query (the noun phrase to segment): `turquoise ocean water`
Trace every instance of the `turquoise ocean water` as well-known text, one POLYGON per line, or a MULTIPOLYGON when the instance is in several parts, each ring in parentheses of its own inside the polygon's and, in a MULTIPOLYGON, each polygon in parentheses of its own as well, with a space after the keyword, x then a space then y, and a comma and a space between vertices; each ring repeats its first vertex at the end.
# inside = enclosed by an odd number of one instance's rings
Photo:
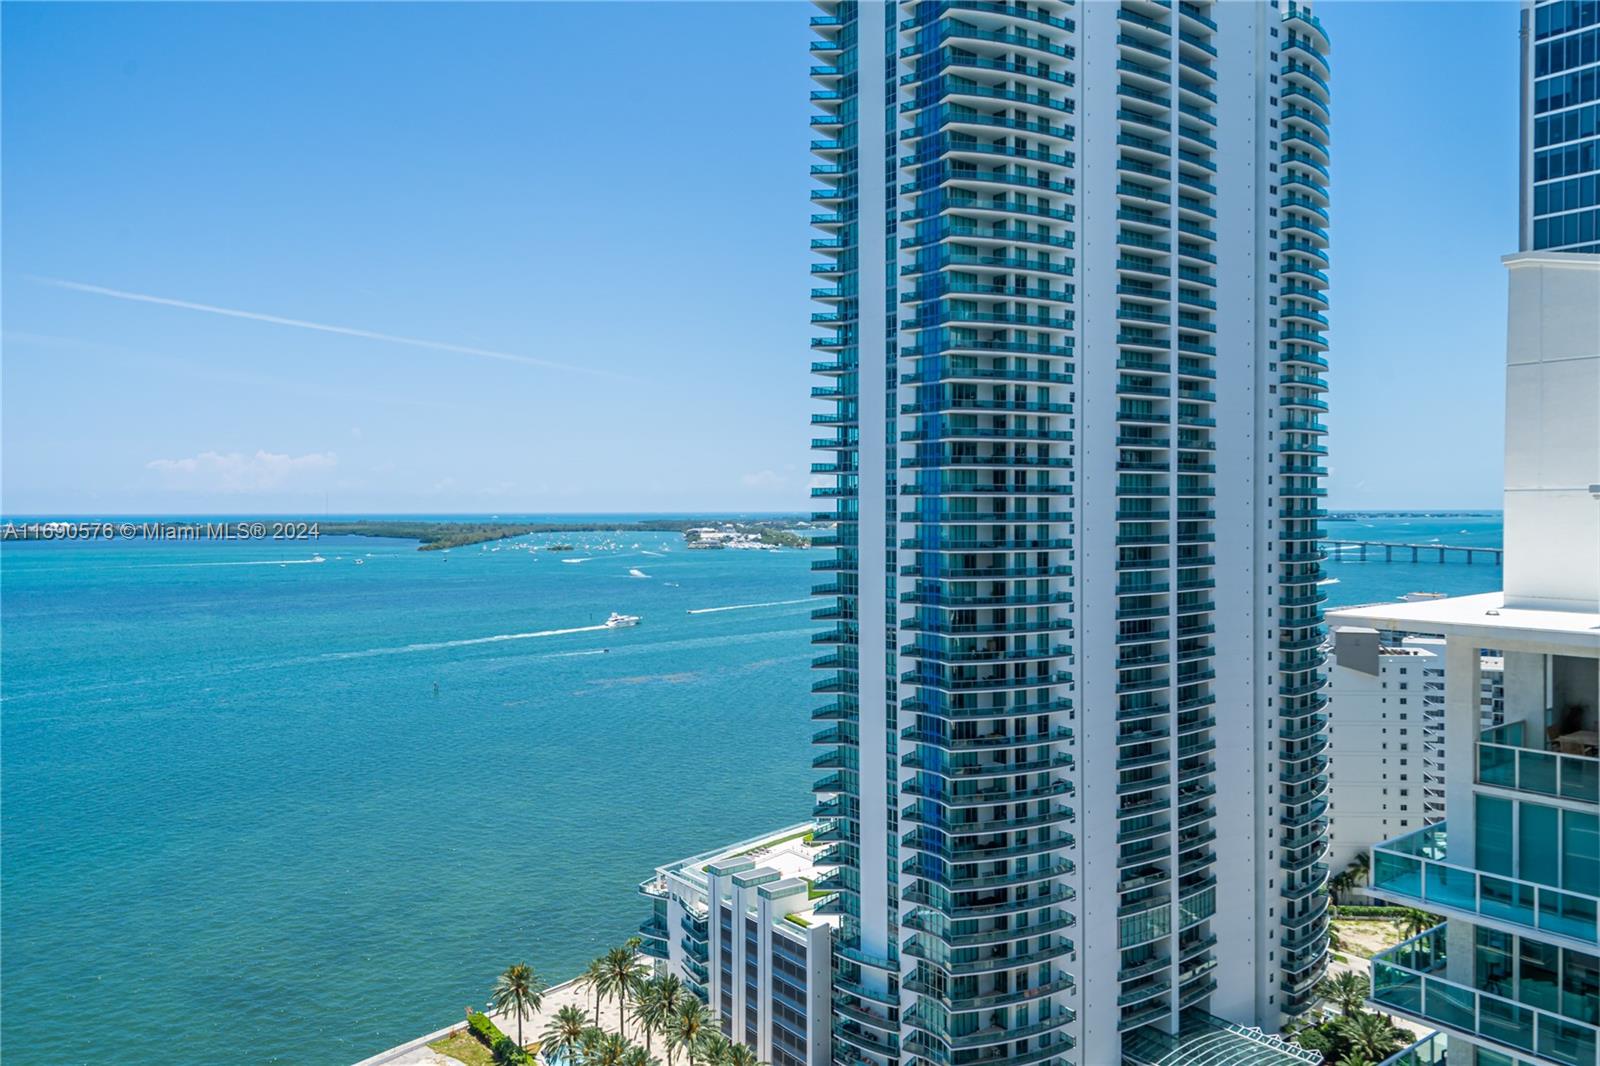
MULTIPOLYGON (((497 970, 526 959, 554 983, 630 933, 645 913, 634 887, 658 863, 807 817, 810 807, 810 552, 686 552, 676 534, 540 535, 488 548, 419 553, 411 542, 337 537, 311 543, 7 543, 0 555, 0 830, 3 834, 3 1034, 9 1065, 99 1061, 92 1039, 112 1039, 127 1062, 343 1064, 454 1020, 465 1004, 481 1004, 497 970), (613 609, 644 617, 636 629, 594 629, 613 609), (536 550, 557 539, 577 545, 571 553, 536 550)), ((1498 588, 1500 569, 1485 563, 1328 563, 1332 605, 1389 599, 1409 591, 1472 592, 1498 588)), ((1378 518, 1328 524, 1333 537, 1499 544, 1499 515, 1464 518, 1378 518)))

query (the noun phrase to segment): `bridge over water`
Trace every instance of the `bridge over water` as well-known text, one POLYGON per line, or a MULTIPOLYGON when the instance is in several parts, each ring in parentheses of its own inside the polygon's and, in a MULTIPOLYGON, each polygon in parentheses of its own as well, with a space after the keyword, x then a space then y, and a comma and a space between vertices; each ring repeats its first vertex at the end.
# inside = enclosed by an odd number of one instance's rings
POLYGON ((1435 543, 1410 543, 1358 540, 1327 540, 1322 543, 1329 551, 1329 559, 1344 559, 1349 554, 1356 554, 1361 561, 1369 559, 1369 548, 1374 555, 1381 549, 1385 562, 1393 562, 1397 552, 1404 561, 1405 553, 1409 552, 1409 562, 1418 562, 1431 556, 1441 563, 1447 562, 1447 553, 1464 553, 1466 563, 1471 564, 1476 556, 1488 556, 1496 566, 1502 563, 1503 547, 1473 547, 1457 546, 1435 543))

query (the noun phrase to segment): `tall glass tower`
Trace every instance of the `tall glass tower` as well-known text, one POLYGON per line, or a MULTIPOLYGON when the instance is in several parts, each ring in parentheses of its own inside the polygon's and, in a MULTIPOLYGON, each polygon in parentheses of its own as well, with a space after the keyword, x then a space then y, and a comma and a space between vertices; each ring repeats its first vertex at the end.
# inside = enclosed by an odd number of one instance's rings
POLYGON ((1592 253, 1600 252, 1600 0, 1524 0, 1522 19, 1523 109, 1521 249, 1592 253))
POLYGON ((1153 1063, 1186 1040, 1247 1040, 1233 1023, 1273 1029, 1306 1006, 1326 963, 1326 777, 1320 560, 1329 184, 1329 39, 1306 5, 1139 0, 1110 3, 823 0, 812 24, 816 323, 818 520, 837 523, 818 587, 816 784, 831 910, 842 917, 834 974, 836 1063, 1153 1063))

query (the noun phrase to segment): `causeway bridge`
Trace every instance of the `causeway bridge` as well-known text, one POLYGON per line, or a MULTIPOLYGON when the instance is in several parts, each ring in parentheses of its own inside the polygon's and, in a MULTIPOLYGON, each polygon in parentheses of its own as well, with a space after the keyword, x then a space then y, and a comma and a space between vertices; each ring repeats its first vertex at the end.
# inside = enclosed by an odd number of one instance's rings
POLYGON ((1496 566, 1502 563, 1503 547, 1469 547, 1432 543, 1426 544, 1356 540, 1327 540, 1322 542, 1329 551, 1330 559, 1337 560, 1347 558, 1347 554, 1356 554, 1361 561, 1367 561, 1370 549, 1374 555, 1381 549, 1385 562, 1393 562, 1397 552, 1403 557, 1409 551, 1410 562, 1436 558, 1439 563, 1445 563, 1448 553, 1464 553, 1466 563, 1472 564, 1475 556, 1488 556, 1496 566))

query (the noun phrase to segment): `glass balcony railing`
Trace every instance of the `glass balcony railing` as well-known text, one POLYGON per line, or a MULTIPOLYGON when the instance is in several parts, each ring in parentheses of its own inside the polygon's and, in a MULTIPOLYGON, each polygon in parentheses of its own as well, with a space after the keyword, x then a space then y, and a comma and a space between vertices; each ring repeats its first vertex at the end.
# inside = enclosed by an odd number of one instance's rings
POLYGON ((1590 803, 1600 803, 1600 757, 1547 750, 1543 745, 1532 742, 1526 722, 1514 722, 1482 732, 1477 748, 1477 781, 1481 784, 1590 803))
MULTIPOLYGON (((1446 974, 1452 971, 1446 926, 1441 925, 1372 958, 1372 1000, 1383 1007, 1419 1021, 1472 1035, 1474 1039, 1569 1066, 1595 1066, 1600 1033, 1594 1026, 1447 978, 1446 974)), ((1469 958, 1456 963, 1464 976, 1472 972, 1475 961, 1469 958)))
POLYGON ((1436 1032, 1431 1034, 1383 1061, 1379 1066, 1447 1066, 1447 1038, 1444 1034, 1436 1032))
POLYGON ((1370 890, 1375 894, 1415 905, 1423 909, 1491 919, 1550 934, 1572 938, 1589 945, 1600 944, 1600 926, 1597 922, 1600 899, 1528 881, 1484 872, 1448 862, 1447 823, 1436 824, 1374 847, 1370 890))

